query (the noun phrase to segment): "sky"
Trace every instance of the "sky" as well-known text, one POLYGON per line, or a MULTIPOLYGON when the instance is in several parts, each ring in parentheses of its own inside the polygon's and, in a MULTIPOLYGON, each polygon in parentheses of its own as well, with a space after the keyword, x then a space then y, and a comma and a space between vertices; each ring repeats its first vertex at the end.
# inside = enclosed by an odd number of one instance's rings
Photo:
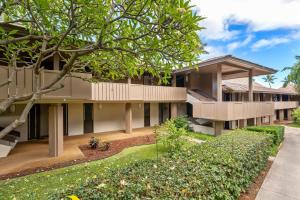
MULTIPOLYGON (((206 28, 199 33, 201 40, 206 45, 205 50, 209 53, 200 57, 203 60, 213 57, 230 54, 277 70, 275 83, 272 87, 277 88, 282 86, 284 78, 288 72, 281 71, 285 67, 292 66, 295 62, 295 56, 300 54, 300 0, 192 0, 192 5, 195 5, 195 9, 199 15, 206 18, 199 24, 206 28)), ((267 86, 262 79, 262 77, 255 77, 256 81, 267 86)))

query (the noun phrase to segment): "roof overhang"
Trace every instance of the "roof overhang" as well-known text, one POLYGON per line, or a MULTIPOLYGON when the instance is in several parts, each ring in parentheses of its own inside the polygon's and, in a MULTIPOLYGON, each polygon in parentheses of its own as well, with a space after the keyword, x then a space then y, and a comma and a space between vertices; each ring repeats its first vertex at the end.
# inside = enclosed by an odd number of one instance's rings
POLYGON ((218 71, 218 67, 221 66, 222 72, 222 78, 223 80, 239 78, 248 77, 249 75, 249 71, 252 70, 252 75, 254 76, 272 74, 277 72, 277 71, 271 68, 260 65, 252 62, 228 55, 226 56, 220 57, 204 61, 198 64, 193 68, 185 68, 177 70, 174 71, 174 74, 184 74, 189 73, 193 71, 197 71, 199 73, 213 73, 218 71))

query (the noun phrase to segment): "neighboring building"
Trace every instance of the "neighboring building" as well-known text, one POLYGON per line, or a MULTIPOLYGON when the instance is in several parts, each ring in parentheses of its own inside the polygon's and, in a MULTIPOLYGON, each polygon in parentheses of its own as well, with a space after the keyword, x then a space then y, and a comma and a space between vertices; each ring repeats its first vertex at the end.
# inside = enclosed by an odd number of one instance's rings
MULTIPOLYGON (((282 88, 277 90, 264 87, 252 81, 253 76, 276 73, 273 69, 230 56, 225 56, 201 62, 195 69, 186 68, 174 71, 172 82, 172 86, 159 86, 153 78, 146 75, 142 77, 112 82, 105 82, 93 83, 85 81, 80 78, 91 78, 93 74, 85 73, 75 73, 76 77, 67 77, 63 82, 64 88, 44 95, 32 108, 25 124, 19 127, 7 137, 0 141, 0 144, 8 146, 7 154, 16 142, 11 141, 11 137, 17 137, 17 141, 28 141, 49 137, 49 154, 56 157, 63 152, 63 136, 81 135, 87 133, 97 133, 123 130, 127 133, 131 133, 133 129, 152 126, 159 124, 172 117, 179 115, 188 115, 191 119, 196 130, 218 135, 225 129, 231 129, 264 123, 271 123, 275 120, 290 119, 291 110, 298 106, 299 97, 292 87, 282 88)), ((25 69, 18 72, 13 83, 6 87, 0 88, 0 99, 4 99, 11 95, 31 93, 34 88, 31 69, 25 69)), ((52 63, 48 61, 48 69, 42 70, 41 85, 47 84, 58 75, 60 61, 55 56, 52 63)), ((13 105, 6 113, 0 116, 0 127, 4 127, 17 118, 25 106, 25 103, 13 105)), ((0 66, 0 81, 8 78, 7 66, 0 66)))
POLYGON ((275 70, 244 60, 228 55, 229 56, 219 57, 202 62, 193 69, 187 68, 175 71, 176 81, 178 87, 186 87, 188 92, 187 103, 187 114, 191 118, 193 128, 200 132, 204 132, 217 135, 221 134, 224 130, 229 129, 242 128, 249 125, 259 125, 263 123, 273 123, 274 120, 291 120, 291 111, 299 106, 299 96, 295 90, 290 86, 286 88, 275 89, 267 88, 253 81, 254 76, 270 74, 275 73, 275 70))

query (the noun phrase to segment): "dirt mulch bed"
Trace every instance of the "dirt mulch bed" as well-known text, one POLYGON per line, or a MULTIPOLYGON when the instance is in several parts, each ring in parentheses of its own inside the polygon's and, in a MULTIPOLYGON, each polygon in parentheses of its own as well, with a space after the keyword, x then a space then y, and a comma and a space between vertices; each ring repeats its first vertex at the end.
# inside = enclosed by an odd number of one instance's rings
POLYGON ((118 140, 110 142, 108 150, 104 151, 102 151, 99 149, 91 149, 89 145, 85 145, 79 146, 80 150, 82 151, 86 158, 88 158, 91 160, 103 159, 104 158, 109 157, 118 153, 122 151, 123 149, 134 146, 149 144, 153 144, 155 142, 155 138, 154 135, 150 135, 148 136, 138 137, 121 140, 118 140))
POLYGON ((35 173, 42 172, 65 167, 90 161, 102 159, 112 156, 118 153, 119 153, 126 148, 130 147, 155 143, 155 137, 152 133, 152 135, 142 136, 125 139, 112 141, 110 142, 109 149, 106 151, 94 150, 90 149, 88 145, 85 145, 79 146, 85 157, 85 158, 81 159, 68 161, 54 164, 46 167, 41 167, 31 168, 17 172, 1 175, 0 176, 0 180, 2 180, 14 178, 29 175, 35 173))
POLYGON ((265 178, 269 171, 273 163, 274 162, 269 160, 267 165, 266 167, 254 181, 246 191, 240 195, 239 200, 255 200, 256 197, 263 183, 265 178))

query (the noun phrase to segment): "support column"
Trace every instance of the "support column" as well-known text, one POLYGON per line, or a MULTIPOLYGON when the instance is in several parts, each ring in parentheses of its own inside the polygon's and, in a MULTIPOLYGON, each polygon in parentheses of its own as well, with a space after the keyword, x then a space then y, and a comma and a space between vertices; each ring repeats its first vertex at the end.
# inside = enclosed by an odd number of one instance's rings
POLYGON ((55 53, 53 57, 53 69, 55 70, 59 70, 60 58, 59 54, 57 53, 55 53))
POLYGON ((260 126, 262 123, 262 117, 257 117, 256 120, 256 126, 260 126))
POLYGON ((222 102, 222 65, 218 65, 217 68, 217 75, 216 82, 217 82, 216 84, 217 88, 216 86, 217 92, 217 100, 218 102, 222 102))
POLYGON ((177 116, 177 103, 171 103, 170 107, 171 105, 171 118, 176 118, 177 116))
POLYGON ((231 127, 230 127, 232 130, 237 128, 237 125, 236 120, 232 120, 234 121, 231 121, 231 127))
POLYGON ((126 103, 125 106, 125 132, 128 133, 132 133, 132 104, 130 103, 126 103))
POLYGON ((283 121, 284 119, 284 110, 282 109, 280 110, 279 111, 279 121, 283 121))
POLYGON ((224 126, 224 122, 222 121, 214 121, 214 130, 215 136, 218 136, 222 134, 222 131, 224 126))
POLYGON ((248 92, 249 90, 248 94, 249 98, 248 97, 249 101, 251 101, 252 103, 253 99, 253 79, 252 81, 253 75, 253 70, 251 69, 249 70, 248 85, 249 87, 248 92))
POLYGON ((274 122, 273 119, 273 116, 271 114, 269 117, 269 123, 271 126, 274 122))
POLYGON ((293 109, 288 109, 287 112, 287 116, 289 121, 292 121, 293 119, 292 115, 293 109))
POLYGON ((240 119, 239 122, 239 128, 243 128, 247 127, 247 119, 240 119))
POLYGON ((48 127, 49 135, 49 155, 55 157, 60 156, 63 152, 63 108, 61 105, 57 104, 55 105, 51 105, 49 108, 49 129, 48 127))

